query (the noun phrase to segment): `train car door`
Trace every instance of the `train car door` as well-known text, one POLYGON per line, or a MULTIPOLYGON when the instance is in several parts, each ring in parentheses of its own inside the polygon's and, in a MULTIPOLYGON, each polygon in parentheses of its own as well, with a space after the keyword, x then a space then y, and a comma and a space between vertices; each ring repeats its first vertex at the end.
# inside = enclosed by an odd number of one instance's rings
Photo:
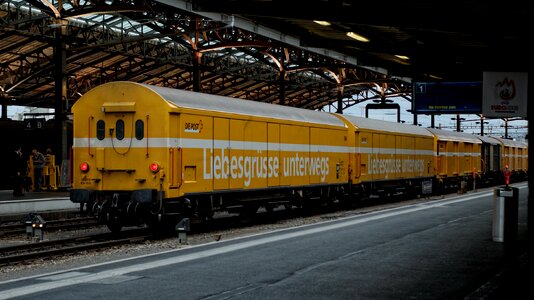
POLYGON ((501 159, 500 161, 501 155, 501 146, 499 145, 493 145, 492 148, 491 158, 493 162, 491 170, 494 171, 499 171, 502 169, 501 164, 501 159))
POLYGON ((245 168, 244 184, 246 188, 266 188, 268 185, 267 173, 268 175, 267 156, 267 123, 249 120, 245 122, 244 127, 243 139, 244 141, 244 156, 250 160, 250 169, 245 168))
POLYGON ((300 162, 304 162, 307 158, 309 161, 309 155, 310 131, 309 127, 303 126, 282 124, 280 127, 280 140, 282 148, 281 151, 280 171, 282 176, 280 179, 280 185, 295 186, 309 185, 309 177, 304 171, 304 163, 302 168, 300 168, 300 162))
POLYGON ((230 139, 230 123, 228 119, 218 118, 214 118, 213 133, 213 163, 212 167, 213 177, 213 186, 215 190, 223 190, 229 188, 229 169, 230 165, 229 161, 230 139))
POLYGON ((515 146, 511 147, 511 166, 512 170, 517 170, 519 169, 518 160, 518 150, 520 150, 516 147, 515 146))
POLYGON ((438 144, 438 149, 437 154, 438 158, 437 165, 438 174, 443 175, 449 174, 448 173, 448 163, 447 154, 448 156, 447 142, 443 141, 439 141, 438 144))
MULTIPOLYGON (((177 145, 173 147, 170 147, 169 152, 170 178, 169 180, 171 189, 175 189, 179 188, 182 184, 182 171, 183 149, 177 145)), ((169 136, 174 137, 179 137, 180 133, 180 128, 179 115, 175 114, 171 114, 170 119, 169 136)), ((136 131, 139 130, 136 125, 136 131)), ((138 134, 135 135, 138 136, 138 134)), ((148 148, 147 151, 148 154, 148 148)))
POLYGON ((459 175, 460 168, 460 164, 459 159, 460 161, 460 155, 459 142, 453 142, 453 168, 452 168, 454 176, 455 175, 459 175))
POLYGON ((372 180, 373 172, 373 162, 372 164, 373 156, 373 138, 372 133, 359 131, 361 132, 358 133, 359 137, 356 147, 359 155, 360 165, 360 172, 359 170, 361 181, 367 181, 372 180))
POLYGON ((230 120, 230 133, 229 140, 230 138, 229 161, 229 175, 230 179, 229 186, 231 188, 239 188, 239 189, 244 187, 244 172, 240 172, 239 163, 243 162, 244 152, 244 130, 245 122, 241 120, 230 120))
POLYGON ((110 102, 103 104, 102 108, 105 113, 104 119, 96 122, 104 121, 105 125, 105 140, 107 143, 104 147, 96 149, 96 153, 97 167, 102 174, 102 189, 125 190, 130 189, 130 180, 127 180, 137 171, 131 162, 136 157, 140 154, 138 150, 132 146, 136 139, 134 135, 135 131, 135 102, 110 102))
POLYGON ((372 153, 371 157, 372 157, 371 161, 372 179, 375 180, 381 179, 383 167, 381 170, 380 166, 381 156, 382 155, 380 139, 380 134, 377 134, 373 133, 372 136, 372 153))
POLYGON ((412 144, 414 147, 416 143, 409 143, 405 144, 406 137, 400 136, 395 136, 395 144, 393 145, 395 150, 394 155, 395 166, 390 178, 402 178, 407 176, 403 173, 402 164, 401 162, 407 159, 412 159, 411 154, 411 149, 407 148, 412 144))
POLYGON ((359 179, 362 174, 362 167, 363 169, 366 165, 362 163, 360 149, 360 136, 359 132, 355 132, 354 135, 355 136, 354 143, 353 147, 349 147, 349 165, 352 170, 352 178, 349 178, 349 182, 351 179, 355 179, 355 180, 359 179))
POLYGON ((503 162, 502 167, 503 169, 505 165, 508 165, 510 168, 510 147, 505 145, 503 148, 504 152, 503 153, 503 162))
POLYGON ((481 157, 482 163, 481 168, 481 172, 484 173, 492 169, 490 158, 491 152, 491 144, 489 143, 484 142, 481 146, 481 157))
POLYGON ((476 146, 474 144, 470 143, 464 143, 464 149, 463 154, 464 152, 464 157, 465 165, 463 166, 463 170, 459 170, 461 171, 470 173, 475 165, 474 162, 474 157, 473 157, 476 146))
POLYGON ((280 186, 280 124, 268 123, 268 139, 267 146, 268 168, 268 186, 280 186))
POLYGON ((404 167, 405 163, 409 162, 413 164, 416 160, 416 149, 417 145, 415 137, 408 136, 398 137, 396 138, 401 138, 402 142, 402 147, 403 155, 401 155, 402 167, 402 173, 403 177, 411 178, 421 175, 415 173, 413 166, 408 167, 408 166, 404 167))
POLYGON ((519 148, 519 158, 518 156, 519 162, 519 169, 523 170, 527 170, 527 162, 526 158, 528 157, 527 153, 527 149, 525 148, 519 148))

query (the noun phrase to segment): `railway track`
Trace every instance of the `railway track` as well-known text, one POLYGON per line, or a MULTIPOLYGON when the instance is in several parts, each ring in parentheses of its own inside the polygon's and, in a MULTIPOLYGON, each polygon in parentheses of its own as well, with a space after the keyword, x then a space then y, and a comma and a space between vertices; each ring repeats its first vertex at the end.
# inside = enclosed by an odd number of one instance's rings
MULTIPOLYGON (((61 230, 65 230, 78 229, 92 227, 99 225, 97 221, 94 217, 74 217, 72 218, 66 218, 51 220, 46 220, 46 231, 51 232, 61 230)), ((24 234, 26 233, 26 225, 23 220, 7 222, 0 223, 0 237, 9 237, 24 234)))
MULTIPOLYGON (((144 227, 142 228, 133 228, 124 230, 116 234, 109 232, 48 240, 44 240, 36 242, 26 242, 23 244, 0 247, 0 266, 14 265, 22 263, 27 264, 34 260, 46 259, 67 254, 80 253, 89 250, 101 250, 108 249, 112 247, 142 243, 149 240, 157 240, 169 238, 171 233, 154 235, 149 228, 144 227)), ((221 231, 250 226, 255 224, 272 222, 274 220, 278 220, 296 217, 297 210, 289 211, 281 210, 279 211, 264 213, 258 213, 258 218, 244 220, 241 216, 235 215, 229 215, 220 217, 213 220, 210 224, 209 228, 203 227, 194 228, 189 234, 192 237, 200 233, 214 231, 221 231)), ((57 220, 57 228, 75 226, 71 228, 77 228, 75 219, 70 220, 57 220), (62 221, 67 222, 62 225, 62 221)), ((5 225, 6 228, 13 227, 19 227, 20 223, 19 224, 5 225)))
POLYGON ((124 231, 119 234, 106 233, 100 234, 95 234, 84 236, 37 242, 4 247, 0 247, 0 266, 15 264, 23 262, 27 263, 32 260, 49 258, 55 256, 84 251, 88 250, 103 249, 120 245, 139 243, 156 238, 156 237, 145 228, 139 229, 132 229, 124 231))

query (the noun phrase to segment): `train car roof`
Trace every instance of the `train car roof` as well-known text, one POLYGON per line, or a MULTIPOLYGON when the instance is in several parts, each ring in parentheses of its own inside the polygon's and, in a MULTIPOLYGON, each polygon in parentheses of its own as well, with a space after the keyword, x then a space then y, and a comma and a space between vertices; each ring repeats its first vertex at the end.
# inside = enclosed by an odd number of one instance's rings
POLYGON ((434 134, 438 139, 438 140, 451 141, 456 141, 472 143, 477 144, 482 144, 480 137, 472 134, 465 133, 453 131, 449 131, 433 128, 427 128, 427 130, 434 134))
POLYGON ((501 142, 498 140, 490 136, 478 136, 479 139, 482 140, 483 143, 486 143, 494 145, 501 145, 501 142))
POLYGON ((528 144, 524 142, 518 141, 497 137, 492 137, 500 142, 505 146, 511 147, 526 148, 528 147, 528 144))
POLYGON ((179 107, 213 111, 252 116, 278 119, 317 124, 346 127, 346 125, 338 118, 328 113, 292 107, 227 97, 189 91, 169 88, 137 83, 130 83, 142 85, 152 90, 163 98, 179 107))
POLYGON ((385 132, 397 133, 413 135, 432 136, 428 131, 421 127, 413 125, 380 120, 360 117, 348 115, 339 115, 346 119, 359 129, 363 129, 374 130, 385 132))

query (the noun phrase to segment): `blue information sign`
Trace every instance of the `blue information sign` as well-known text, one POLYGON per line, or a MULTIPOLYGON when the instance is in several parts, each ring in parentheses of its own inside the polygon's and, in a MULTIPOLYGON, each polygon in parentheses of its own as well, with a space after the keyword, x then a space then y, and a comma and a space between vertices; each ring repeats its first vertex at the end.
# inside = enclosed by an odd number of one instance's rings
POLYGON ((412 98, 412 109, 413 113, 426 114, 478 114, 482 112, 482 82, 415 82, 413 87, 412 98))

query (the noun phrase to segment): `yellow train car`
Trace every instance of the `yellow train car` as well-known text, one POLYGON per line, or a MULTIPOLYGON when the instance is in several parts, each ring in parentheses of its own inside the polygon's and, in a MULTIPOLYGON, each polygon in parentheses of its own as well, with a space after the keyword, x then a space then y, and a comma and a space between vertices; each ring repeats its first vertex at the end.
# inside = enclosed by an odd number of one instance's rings
POLYGON ((513 181, 524 180, 528 174, 528 144, 524 142, 511 140, 498 137, 492 137, 496 140, 501 144, 501 165, 503 169, 506 165, 511 172, 513 181))
POLYGON ((482 141, 477 136, 460 132, 440 130, 441 129, 427 128, 435 136, 435 152, 436 178, 443 186, 446 189, 459 187, 462 182, 466 183, 471 181, 479 174, 483 168, 483 163, 481 158, 482 148, 482 141))
POLYGON ((112 82, 94 88, 78 100, 72 107, 74 119, 73 138, 73 173, 71 201, 87 205, 114 232, 124 226, 144 224, 152 225, 167 221, 173 224, 185 217, 194 217, 202 220, 209 219, 215 211, 255 211, 260 205, 268 209, 277 204, 310 201, 314 199, 331 199, 333 194, 342 192, 348 181, 349 158, 347 124, 332 114, 147 85, 129 82, 112 82))
POLYGON ((73 105, 73 140, 71 201, 92 212, 114 232, 124 227, 145 224, 157 228, 172 228, 187 217, 193 222, 210 220, 216 212, 252 214, 262 207, 269 211, 278 206, 297 207, 343 201, 353 201, 374 196, 431 194, 442 191, 435 186, 455 187, 477 174, 487 171, 487 161, 497 165, 503 155, 502 163, 511 164, 513 170, 527 172, 528 148, 510 141, 484 140, 472 135, 358 117, 301 109, 129 82, 112 82, 93 88, 73 105))
POLYGON ((426 182, 426 189, 431 188, 434 171, 433 159, 434 147, 434 136, 425 129, 418 126, 377 120, 347 115, 337 115, 347 122, 352 136, 349 140, 352 149, 351 158, 351 181, 356 189, 356 194, 363 194, 363 198, 373 194, 381 195, 408 194, 421 194, 423 182, 426 182))

